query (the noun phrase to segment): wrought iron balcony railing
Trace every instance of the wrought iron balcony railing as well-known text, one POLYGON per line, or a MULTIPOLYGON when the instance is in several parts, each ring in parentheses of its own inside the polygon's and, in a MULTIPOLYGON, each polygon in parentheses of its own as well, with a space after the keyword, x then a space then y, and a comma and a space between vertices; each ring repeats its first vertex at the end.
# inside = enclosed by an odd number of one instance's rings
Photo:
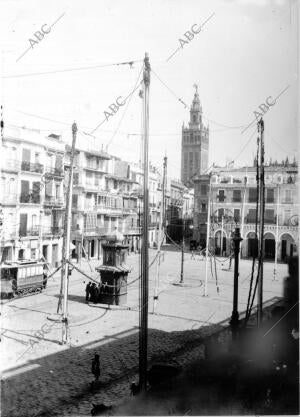
POLYGON ((45 197, 44 203, 45 205, 56 206, 62 206, 64 203, 64 199, 62 197, 46 196, 45 197))
POLYGON ((24 171, 39 173, 43 173, 43 165, 39 163, 31 163, 26 161, 22 161, 21 164, 21 170, 24 171))
POLYGON ((62 177, 64 176, 64 172, 63 168, 49 167, 45 167, 45 174, 48 175, 52 175, 62 177))
POLYGON ((40 196, 39 194, 33 195, 35 194, 21 194, 20 197, 20 203, 27 203, 36 204, 40 204, 40 196))

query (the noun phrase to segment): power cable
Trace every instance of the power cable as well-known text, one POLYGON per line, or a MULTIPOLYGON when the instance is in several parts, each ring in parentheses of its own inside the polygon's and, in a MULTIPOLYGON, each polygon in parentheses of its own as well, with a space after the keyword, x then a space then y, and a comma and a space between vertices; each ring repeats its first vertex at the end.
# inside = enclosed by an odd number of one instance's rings
MULTIPOLYGON (((118 131, 121 124, 123 120, 128 108, 132 98, 133 94, 133 93, 132 93, 129 97, 129 99, 127 103, 121 118, 111 138, 107 144, 106 146, 106 150, 107 150, 109 145, 110 145, 118 131)), ((144 67, 144 65, 142 65, 133 89, 133 92, 134 92, 136 91, 139 80, 144 67)), ((140 83, 139 86, 141 83, 140 81, 140 83)), ((125 100, 127 100, 126 98, 125 100)))
POLYGON ((174 91, 170 89, 167 85, 156 73, 153 69, 153 67, 151 70, 152 72, 157 78, 169 91, 179 102, 183 104, 185 108, 188 108, 187 104, 180 98, 178 97, 174 91))
MULTIPOLYGON (((91 134, 95 132, 103 123, 107 121, 107 118, 106 118, 100 122, 90 133, 91 134)), ((141 81, 136 87, 133 91, 132 90, 124 100, 125 101, 138 89, 140 85, 143 81, 141 81)))
POLYGON ((119 66, 124 65, 128 65, 132 68, 133 64, 136 63, 143 61, 141 60, 133 60, 131 61, 123 62, 108 64, 102 64, 90 66, 80 67, 78 68, 74 67, 65 69, 48 71, 43 72, 29 73, 23 74, 9 75, 5 75, 1 78, 6 79, 17 78, 24 77, 37 76, 53 74, 60 73, 78 71, 94 69, 102 68, 107 67, 119 66))

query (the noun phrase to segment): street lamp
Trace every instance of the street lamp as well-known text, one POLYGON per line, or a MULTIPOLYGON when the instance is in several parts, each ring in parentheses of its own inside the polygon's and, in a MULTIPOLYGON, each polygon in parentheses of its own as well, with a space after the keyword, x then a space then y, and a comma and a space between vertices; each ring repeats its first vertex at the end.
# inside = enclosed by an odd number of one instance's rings
POLYGON ((233 302, 233 309, 230 324, 234 331, 237 327, 239 322, 238 303, 238 287, 239 265, 239 260, 240 242, 243 240, 240 235, 240 229, 236 227, 233 238, 234 246, 234 256, 235 260, 234 265, 234 281, 233 302))

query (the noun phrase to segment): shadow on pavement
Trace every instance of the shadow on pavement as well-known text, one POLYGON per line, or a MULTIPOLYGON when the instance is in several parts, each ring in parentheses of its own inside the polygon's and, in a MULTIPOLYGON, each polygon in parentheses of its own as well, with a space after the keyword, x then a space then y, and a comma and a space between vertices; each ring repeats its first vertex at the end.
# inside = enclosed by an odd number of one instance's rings
MULTIPOLYGON (((116 415, 194 414, 198 415, 221 414, 251 414, 257 411, 261 414, 281 414, 284 407, 292 414, 298 412, 298 394, 294 394, 298 383, 296 373, 298 361, 298 340, 292 339, 288 314, 278 325, 278 298, 274 297, 265 309, 267 319, 264 330, 269 332, 266 337, 251 333, 251 328, 240 335, 236 344, 232 345, 232 334, 227 320, 193 330, 168 332, 153 329, 149 329, 148 342, 148 355, 149 365, 156 361, 168 361, 176 356, 184 364, 185 370, 181 376, 158 389, 151 389, 147 395, 126 400, 126 405, 116 409, 116 415), (190 365, 195 351, 201 359, 190 365), (275 324, 276 330, 268 331, 275 324)), ((78 347, 70 347, 56 353, 30 361, 26 364, 9 371, 11 376, 4 376, 2 383, 2 416, 16 417, 51 416, 57 415, 61 416, 64 409, 77 406, 82 401, 93 403, 93 394, 90 388, 93 377, 91 373, 91 361, 95 352, 99 353, 101 370, 100 385, 96 391, 111 404, 118 403, 121 399, 130 394, 130 383, 135 377, 138 370, 139 333, 137 328, 133 326, 130 330, 102 338, 78 347)))

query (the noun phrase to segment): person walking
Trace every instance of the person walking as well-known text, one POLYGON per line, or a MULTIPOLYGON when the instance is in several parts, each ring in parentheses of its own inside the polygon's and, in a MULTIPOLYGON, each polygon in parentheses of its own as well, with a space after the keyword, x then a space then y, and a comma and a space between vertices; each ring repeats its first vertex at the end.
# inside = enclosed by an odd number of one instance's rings
POLYGON ((90 297, 90 293, 91 283, 90 280, 86 286, 85 293, 86 291, 86 298, 85 300, 87 304, 88 302, 90 297))
POLYGON ((95 378, 95 382, 98 382, 100 375, 100 358, 98 354, 95 354, 93 359, 92 362, 92 374, 93 374, 95 378))

